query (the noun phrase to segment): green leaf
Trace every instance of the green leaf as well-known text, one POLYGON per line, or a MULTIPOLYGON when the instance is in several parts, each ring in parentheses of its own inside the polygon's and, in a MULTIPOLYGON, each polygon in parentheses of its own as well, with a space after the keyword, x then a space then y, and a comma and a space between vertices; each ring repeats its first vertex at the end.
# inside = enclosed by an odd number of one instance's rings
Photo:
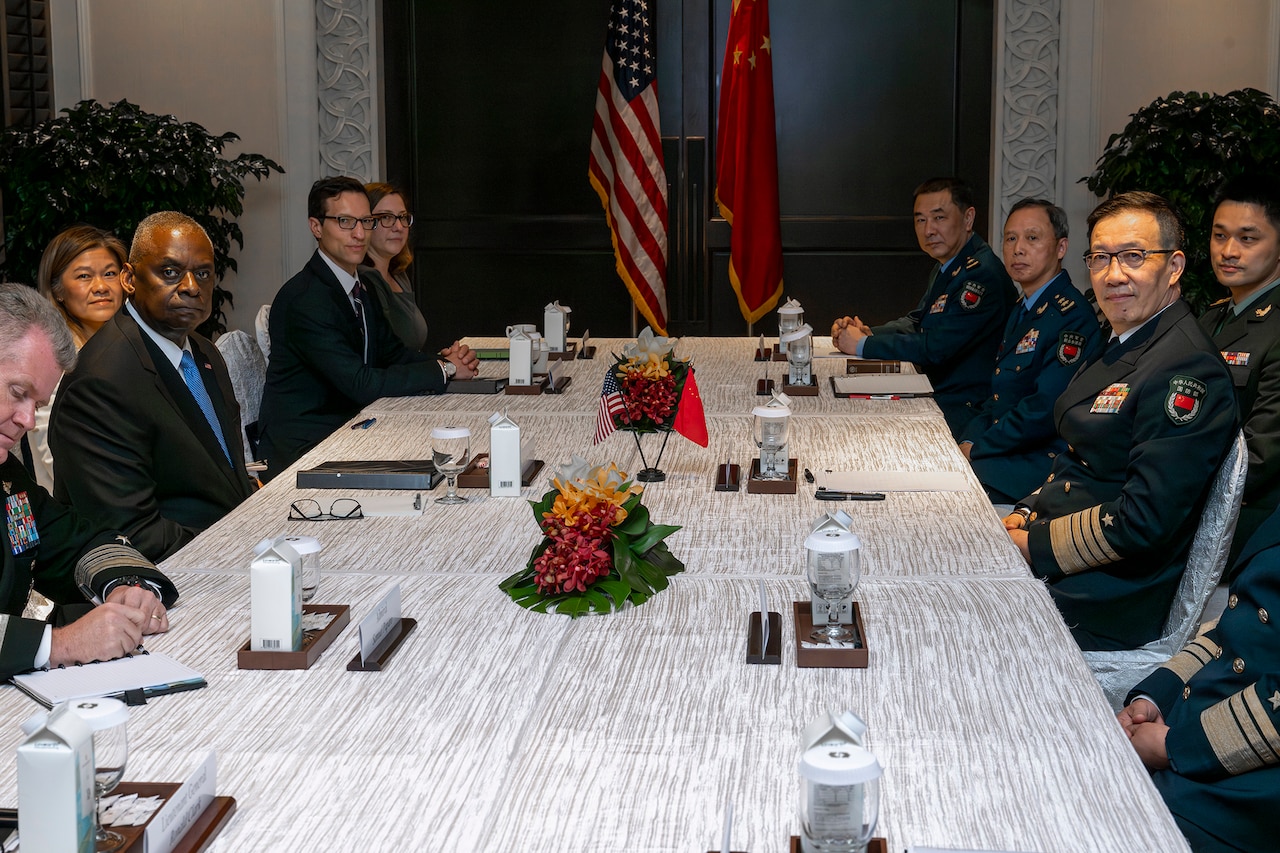
POLYGON ((669 535, 681 529, 681 526, 665 525, 653 525, 634 541, 633 548, 636 553, 642 555, 654 547, 669 535))
POLYGON ((625 583, 621 581, 608 579, 600 579, 593 587, 597 589, 611 597, 616 607, 620 605, 631 594, 631 588, 625 583))
POLYGON ((628 516, 622 524, 615 528, 615 532, 625 534, 629 536, 638 536, 644 532, 649 523, 649 512, 644 506, 639 506, 634 509, 628 511, 628 516))
POLYGON ((582 596, 574 596, 565 599, 559 602, 556 607, 556 612, 570 616, 572 618, 576 618, 590 612, 590 604, 586 598, 582 596))

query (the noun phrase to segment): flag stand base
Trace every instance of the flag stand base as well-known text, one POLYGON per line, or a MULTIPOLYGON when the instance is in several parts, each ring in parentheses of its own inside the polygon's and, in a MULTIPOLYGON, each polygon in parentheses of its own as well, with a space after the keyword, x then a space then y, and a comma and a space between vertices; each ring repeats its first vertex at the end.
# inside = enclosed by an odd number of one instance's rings
POLYGON ((635 479, 640 482, 650 483, 666 481, 666 474, 658 467, 670 436, 671 431, 663 430, 663 441, 657 457, 652 466, 646 460, 640 440, 640 435, 637 431, 631 433, 634 439, 641 458, 641 462, 644 467, 635 475, 635 479))

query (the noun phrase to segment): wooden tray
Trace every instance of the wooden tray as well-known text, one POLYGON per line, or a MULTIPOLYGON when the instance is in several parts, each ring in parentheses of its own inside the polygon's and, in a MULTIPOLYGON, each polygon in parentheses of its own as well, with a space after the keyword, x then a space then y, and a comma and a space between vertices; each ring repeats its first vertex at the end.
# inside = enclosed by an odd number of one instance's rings
MULTIPOLYGON (((489 467, 478 467, 479 460, 488 458, 487 452, 475 456, 470 464, 456 479, 456 488, 470 488, 489 489, 489 467)), ((530 486, 544 466, 543 460, 532 459, 526 462, 522 474, 521 483, 522 487, 530 486)))
MULTIPOLYGON (((207 849, 236 810, 236 801, 233 797, 217 796, 179 842, 173 847, 174 853, 196 853, 207 849)), ((178 783, 151 783, 122 781, 111 794, 136 794, 141 797, 159 796, 168 799, 180 788, 178 783)), ((126 853, 143 853, 144 844, 143 837, 146 828, 145 824, 141 826, 115 826, 107 828, 124 836, 125 841, 120 850, 126 853)))
POLYGON ((802 646, 803 639, 808 637, 814 628, 811 612, 811 601, 793 601, 797 668, 867 668, 869 661, 867 636, 858 601, 853 602, 854 629, 861 641, 860 648, 806 648, 802 646))
MULTIPOLYGON (((886 838, 874 837, 869 840, 865 853, 889 853, 886 838)), ((791 836, 790 853, 802 853, 801 841, 798 836, 791 836)))
POLYGON ((806 385, 798 385, 784 384, 782 387, 784 393, 790 396, 811 397, 815 397, 819 395, 818 386, 815 380, 814 384, 806 385))
POLYGON ((578 341, 568 341, 565 351, 559 352, 552 351, 548 353, 549 360, 558 361, 563 361, 572 360, 577 357, 578 341))
POLYGON ((237 668, 244 670, 272 670, 309 669, 322 653, 337 637, 350 621, 350 608, 346 605, 331 605, 303 604, 303 613, 332 613, 335 618, 321 631, 304 631, 302 649, 298 651, 251 651, 249 640, 237 651, 237 668))
POLYGON ((797 494, 798 461, 795 457, 789 459, 787 480, 758 480, 760 473, 759 456, 752 458, 751 476, 747 481, 747 492, 754 494, 797 494))
POLYGON ((527 386, 520 385, 516 385, 508 383, 503 393, 507 395, 537 395, 541 394, 548 383, 548 377, 544 374, 532 376, 531 384, 527 386))

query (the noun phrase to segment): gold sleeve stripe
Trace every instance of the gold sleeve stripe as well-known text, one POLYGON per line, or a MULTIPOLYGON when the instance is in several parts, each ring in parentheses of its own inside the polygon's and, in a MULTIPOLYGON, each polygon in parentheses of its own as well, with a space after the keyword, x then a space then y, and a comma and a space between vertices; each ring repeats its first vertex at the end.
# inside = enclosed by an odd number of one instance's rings
POLYGON ((1240 692, 1206 709, 1201 715, 1201 725, 1218 761, 1229 774, 1236 775, 1280 762, 1280 734, 1268 716, 1252 685, 1240 692))
POLYGON ((1066 574, 1070 575, 1105 564, 1120 561, 1120 556, 1106 540, 1102 530, 1101 518, 1101 505, 1090 508, 1050 521, 1050 534, 1053 553, 1060 569, 1066 574))
POLYGON ((75 571, 75 578, 78 585, 95 587, 94 578, 103 570, 123 568, 135 570, 141 568, 155 569, 154 565, 133 547, 117 543, 112 543, 99 546, 84 554, 77 563, 75 571))
POLYGON ((1218 647, 1216 643, 1203 637, 1197 637, 1180 652, 1164 664, 1162 668, 1170 669, 1185 685, 1193 675, 1215 657, 1218 647))

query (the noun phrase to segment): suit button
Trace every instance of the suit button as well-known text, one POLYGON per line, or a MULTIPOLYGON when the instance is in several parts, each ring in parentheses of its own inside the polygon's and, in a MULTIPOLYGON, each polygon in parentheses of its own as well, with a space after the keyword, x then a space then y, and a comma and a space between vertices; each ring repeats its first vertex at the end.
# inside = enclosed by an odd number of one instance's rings
POLYGON ((1258 616, 1261 623, 1266 624, 1269 622, 1269 615, 1267 611, 1263 608, 1259 608, 1258 612, 1258 616))
POLYGON ((1189 686, 1185 686, 1181 697, 1185 700, 1189 699, 1190 694, 1192 689, 1189 686))
POLYGON ((1046 482, 1052 482, 1054 479, 1054 474, 1051 473, 1047 478, 1046 482))
POLYGON ((993 394, 993 399, 997 401, 999 400, 999 394, 997 393, 998 394, 993 394))
POLYGON ((1074 448, 1072 445, 1068 445, 1067 449, 1068 451, 1074 453, 1074 448))
POLYGON ((1057 454, 1053 452, 1049 452, 1047 456, 1051 459, 1055 459, 1057 454))
POLYGON ((995 418, 994 420, 993 418, 993 425, 997 424, 1001 421, 1000 420, 999 418, 995 418))
POLYGON ((1239 674, 1244 672, 1245 668, 1245 663, 1242 658, 1236 657, 1232 663, 1232 668, 1235 673, 1239 674))
POLYGON ((995 375, 999 375, 1001 373, 1001 369, 998 367, 994 370, 995 375))
POLYGON ((1217 647, 1213 654, 1214 659, 1216 660, 1220 659, 1222 655, 1222 651, 1221 647, 1217 647))
POLYGON ((1015 372, 1020 372, 1021 367, 1020 365, 1015 367, 1015 372))
POLYGON ((1071 489, 1071 483, 1068 481, 1066 481, 1063 488, 1065 493, 1069 493, 1071 489))
POLYGON ((1238 603, 1238 596, 1234 593, 1229 596, 1227 607, 1228 605, 1228 609, 1235 609, 1238 603))

